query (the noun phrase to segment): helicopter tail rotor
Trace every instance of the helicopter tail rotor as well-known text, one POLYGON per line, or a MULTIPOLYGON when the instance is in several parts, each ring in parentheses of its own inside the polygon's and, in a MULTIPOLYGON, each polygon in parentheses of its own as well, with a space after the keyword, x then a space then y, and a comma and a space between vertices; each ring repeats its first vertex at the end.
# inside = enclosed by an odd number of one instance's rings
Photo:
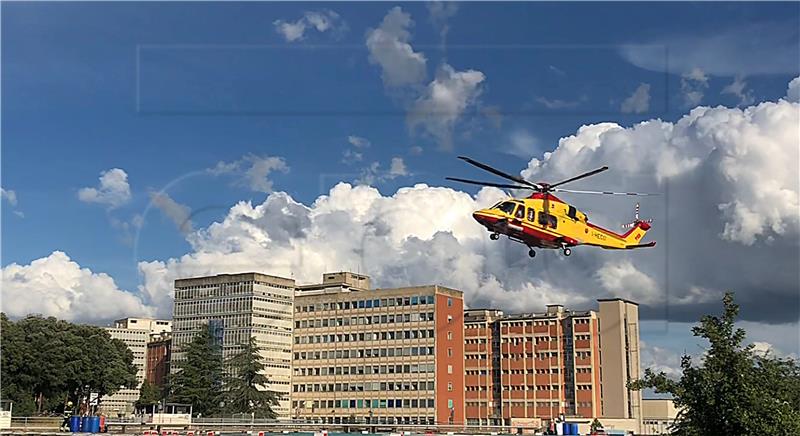
POLYGON ((649 224, 653 222, 653 218, 645 219, 640 219, 640 204, 636 202, 634 210, 634 219, 632 222, 621 225, 623 229, 629 229, 634 227, 640 223, 647 223, 649 224))

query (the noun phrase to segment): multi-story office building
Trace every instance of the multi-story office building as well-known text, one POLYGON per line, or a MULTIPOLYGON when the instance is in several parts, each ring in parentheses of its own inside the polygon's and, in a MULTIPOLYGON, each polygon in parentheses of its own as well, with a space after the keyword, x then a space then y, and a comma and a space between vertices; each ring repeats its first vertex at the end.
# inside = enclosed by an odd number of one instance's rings
POLYGON ((202 328, 209 328, 221 347, 223 357, 228 357, 241 350, 242 344, 254 337, 261 351, 268 383, 264 389, 278 393, 279 405, 274 408, 279 418, 289 418, 289 397, 291 386, 292 333, 293 303, 295 288, 295 280, 255 273, 241 273, 182 279, 175 280, 173 319, 172 355, 170 371, 175 373, 184 359, 183 349, 202 328))
POLYGON ((134 412, 134 403, 139 399, 139 389, 146 376, 147 356, 147 345, 152 335, 158 335, 171 332, 171 321, 145 318, 126 318, 115 321, 114 326, 105 328, 113 338, 121 339, 127 345, 134 355, 133 363, 137 368, 137 385, 135 389, 123 389, 110 396, 101 399, 100 408, 104 413, 114 416, 128 415, 134 412))
POLYGON ((499 425, 503 424, 501 411, 500 354, 500 335, 498 319, 503 316, 503 312, 498 310, 477 309, 465 310, 464 318, 465 330, 465 401, 466 405, 465 412, 468 424, 473 425, 499 425))
POLYGON ((635 304, 617 299, 599 301, 599 311, 570 311, 559 305, 549 305, 544 313, 505 315, 496 311, 466 311, 465 333, 467 365, 466 379, 468 423, 478 425, 534 425, 542 420, 552 420, 562 415, 590 418, 605 417, 636 419, 641 396, 627 388, 627 381, 639 377, 638 338, 638 315, 635 304))
POLYGON ((462 292, 439 286, 428 286, 370 290, 368 277, 351 273, 324 274, 322 284, 298 287, 295 302, 292 407, 297 418, 330 423, 365 422, 375 424, 420 424, 449 423, 460 424, 464 422, 464 346, 463 297, 462 292))
POLYGON ((163 388, 166 382, 166 377, 169 373, 169 369, 171 357, 171 334, 166 332, 150 336, 147 344, 146 357, 146 371, 145 378, 147 382, 159 388, 163 388))

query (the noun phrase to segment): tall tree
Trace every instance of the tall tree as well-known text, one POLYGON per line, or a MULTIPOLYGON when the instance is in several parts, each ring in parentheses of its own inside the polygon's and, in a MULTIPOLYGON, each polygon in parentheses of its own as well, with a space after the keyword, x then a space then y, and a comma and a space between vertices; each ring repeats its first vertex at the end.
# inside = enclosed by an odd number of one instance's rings
POLYGON ((136 409, 148 409, 160 402, 161 398, 161 393, 158 387, 145 380, 140 387, 139 398, 136 403, 136 409))
POLYGON ((800 369, 796 361, 789 359, 781 359, 768 355, 755 355, 752 345, 743 345, 745 330, 734 327, 739 310, 732 293, 727 293, 723 299, 724 310, 721 317, 709 315, 702 317, 699 324, 692 329, 693 335, 708 340, 710 345, 700 365, 694 365, 691 356, 683 356, 681 361, 682 375, 679 380, 670 379, 665 374, 646 369, 643 379, 631 382, 631 387, 635 389, 652 388, 658 393, 671 393, 680 412, 672 429, 675 435, 698 436, 712 434, 751 435, 777 435, 800 434, 800 369))
POLYGON ((192 404, 194 412, 207 416, 213 415, 219 412, 222 399, 223 373, 223 362, 221 348, 216 342, 208 327, 204 326, 186 347, 183 351, 186 358, 178 363, 178 370, 170 379, 171 401, 179 403, 192 404))
POLYGON ((225 410, 231 413, 247 413, 259 418, 275 418, 276 414, 271 407, 278 404, 277 397, 274 392, 266 390, 265 386, 269 380, 263 373, 266 367, 262 360, 255 338, 251 336, 248 341, 241 346, 241 350, 226 361, 226 368, 227 372, 224 398, 225 410))
POLYGON ((71 399, 75 404, 88 400, 90 393, 97 393, 101 396, 112 394, 121 388, 135 386, 137 369, 133 364, 133 354, 123 342, 112 338, 104 329, 92 326, 78 325, 50 317, 29 316, 13 323, 3 314, 1 318, 3 339, 1 343, 3 395, 15 401, 15 411, 23 410, 30 413, 52 411, 61 412, 67 399, 71 399))

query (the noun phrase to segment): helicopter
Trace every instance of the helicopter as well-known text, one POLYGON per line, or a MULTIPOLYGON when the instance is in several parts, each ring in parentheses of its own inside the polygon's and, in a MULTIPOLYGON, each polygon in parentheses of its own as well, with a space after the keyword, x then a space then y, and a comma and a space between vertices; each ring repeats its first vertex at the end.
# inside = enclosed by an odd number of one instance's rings
POLYGON ((564 189, 558 187, 600 173, 610 169, 605 166, 556 183, 534 183, 517 176, 511 175, 485 164, 464 156, 458 156, 461 160, 495 175, 516 182, 514 184, 485 182, 446 176, 447 180, 476 185, 511 189, 532 190, 533 194, 524 198, 511 198, 497 203, 489 208, 477 210, 473 214, 473 218, 490 232, 490 240, 498 240, 502 234, 510 240, 524 244, 530 249, 528 253, 531 258, 536 256, 535 248, 550 249, 560 249, 564 256, 571 256, 571 247, 586 245, 615 250, 624 250, 655 247, 656 242, 642 243, 642 239, 651 227, 652 219, 639 219, 639 203, 636 204, 633 221, 622 226, 626 231, 622 235, 589 222, 587 215, 554 195, 554 192, 607 195, 646 196, 659 195, 646 193, 629 192, 593 191, 564 189))

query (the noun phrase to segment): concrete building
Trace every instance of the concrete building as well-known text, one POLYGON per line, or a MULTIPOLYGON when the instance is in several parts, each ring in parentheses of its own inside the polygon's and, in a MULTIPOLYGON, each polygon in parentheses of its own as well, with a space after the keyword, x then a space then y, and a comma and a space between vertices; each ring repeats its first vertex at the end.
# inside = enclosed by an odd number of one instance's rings
POLYGON ((241 350, 242 344, 254 337, 261 351, 269 382, 264 388, 277 393, 279 398, 279 405, 274 408, 279 418, 289 418, 289 398, 291 386, 292 335, 293 303, 295 288, 295 280, 256 273, 243 273, 181 279, 175 280, 173 319, 174 325, 172 340, 172 362, 169 369, 174 374, 185 357, 182 350, 202 328, 209 328, 221 346, 225 359, 241 350))
POLYGON ((630 390, 627 386, 628 380, 635 380, 641 377, 639 346, 639 328, 638 307, 636 303, 621 299, 599 299, 600 333, 602 346, 601 365, 603 371, 602 376, 603 401, 602 416, 606 417, 641 420, 641 391, 630 390))
POLYGON ((172 322, 168 320, 161 320, 146 318, 126 318, 115 321, 114 326, 105 328, 113 338, 121 339, 127 345, 134 355, 133 363, 137 368, 137 387, 133 389, 123 389, 112 395, 101 399, 100 410, 111 416, 127 416, 134 412, 134 403, 139 399, 139 389, 146 376, 147 357, 147 345, 152 335, 157 335, 170 332, 172 327, 172 322))
POLYGON ((295 302, 292 407, 297 418, 329 423, 356 422, 378 424, 404 423, 409 424, 464 423, 464 345, 463 294, 459 291, 435 285, 389 289, 369 289, 369 277, 351 273, 324 274, 322 284, 298 287, 295 302))
POLYGON ((466 359, 467 423, 475 425, 513 425, 539 426, 560 416, 589 418, 607 417, 632 420, 637 429, 640 421, 640 393, 626 389, 627 380, 639 377, 638 314, 635 303, 615 299, 599 301, 599 311, 570 311, 559 305, 548 305, 545 312, 509 315, 493 310, 468 310, 465 314, 465 355, 466 359))
POLYGON ((678 409, 676 408, 673 399, 641 399, 642 411, 642 425, 641 429, 642 433, 653 435, 664 434, 669 434, 671 425, 672 427, 678 414, 678 409))
POLYGON ((166 332, 156 335, 151 335, 149 342, 147 343, 146 358, 146 370, 145 379, 151 384, 159 388, 163 388, 166 383, 166 378, 169 373, 170 362, 171 358, 171 334, 166 332))

